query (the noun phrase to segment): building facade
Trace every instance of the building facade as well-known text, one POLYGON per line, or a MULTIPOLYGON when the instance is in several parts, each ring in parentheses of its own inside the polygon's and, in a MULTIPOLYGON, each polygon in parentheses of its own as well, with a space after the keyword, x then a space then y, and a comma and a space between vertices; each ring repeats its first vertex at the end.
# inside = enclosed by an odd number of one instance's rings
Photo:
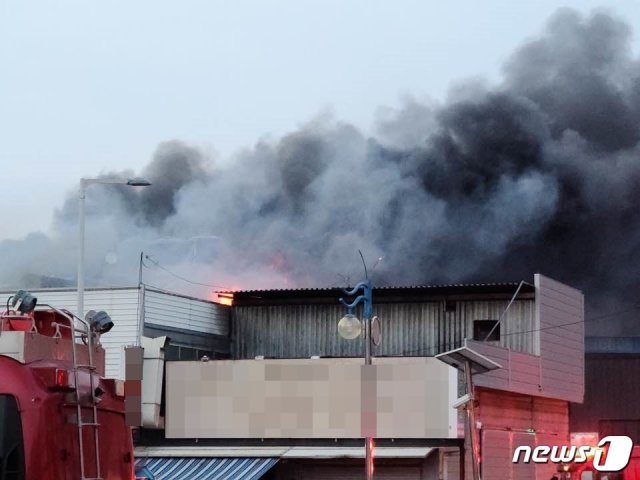
POLYGON ((381 343, 374 351, 373 371, 362 367, 363 339, 345 340, 338 335, 336 325, 344 310, 337 299, 345 294, 339 289, 242 291, 234 293, 231 314, 231 360, 167 365, 167 419, 164 439, 149 439, 147 458, 161 458, 166 442, 186 448, 206 444, 212 447, 233 444, 245 448, 265 445, 295 449, 306 447, 305 456, 277 456, 268 478, 363 478, 363 463, 354 459, 353 449, 366 432, 377 439, 378 452, 401 444, 407 451, 423 449, 417 458, 383 456, 377 462, 376 478, 394 478, 399 465, 406 466, 402 478, 472 479, 471 435, 462 406, 457 414, 454 407, 467 391, 457 370, 436 360, 435 355, 465 347, 500 365, 494 372, 473 375, 477 433, 480 439, 480 467, 484 478, 548 480, 555 472, 555 465, 513 464, 513 451, 520 445, 566 445, 569 441, 569 402, 581 402, 584 394, 583 296, 579 291, 538 274, 531 283, 435 286, 373 289, 374 313, 381 321, 381 343), (202 420, 208 407, 215 405, 223 414, 219 417, 202 420))
MULTIPOLYGON (((363 436, 375 437, 375 479, 472 479, 471 427, 480 440, 477 460, 484 478, 548 480, 556 469, 551 465, 513 464, 513 452, 519 445, 565 444, 569 442, 569 403, 584 400, 584 304, 581 292, 539 274, 530 282, 513 283, 373 288, 373 313, 380 319, 380 344, 374 348, 372 368, 363 366, 364 339, 346 340, 338 335, 337 322, 346 312, 337 299, 345 294, 341 289, 234 291, 232 307, 150 288, 88 289, 85 294, 86 309, 107 310, 116 326, 101 339, 107 354, 107 376, 124 378, 124 346, 145 346, 143 392, 151 414, 141 430, 136 454, 139 465, 164 473, 166 479, 189 478, 191 470, 211 479, 206 472, 235 471, 237 478, 266 478, 285 480, 304 478, 364 478, 363 436), (439 360, 436 355, 465 348, 498 366, 495 371, 473 374, 474 391, 469 392, 458 369, 439 360), (467 423, 466 409, 474 405, 476 425, 467 423), (472 392, 473 403, 463 401, 472 392)), ((74 310, 75 290, 37 290, 39 302, 74 310)))

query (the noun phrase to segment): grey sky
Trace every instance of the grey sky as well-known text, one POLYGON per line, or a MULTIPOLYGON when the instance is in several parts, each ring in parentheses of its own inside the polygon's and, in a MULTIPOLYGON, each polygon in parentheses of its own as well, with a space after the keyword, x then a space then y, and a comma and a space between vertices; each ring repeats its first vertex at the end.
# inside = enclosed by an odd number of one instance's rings
POLYGON ((370 129, 381 106, 399 106, 403 95, 441 100, 454 82, 479 76, 498 82, 500 65, 524 39, 538 34, 550 14, 563 5, 584 11, 603 6, 627 21, 637 33, 640 28, 640 4, 637 0, 599 1, 394 1, 211 1, 56 1, 0 0, 0 58, 3 69, 0 84, 0 163, 4 182, 0 213, 10 227, 2 230, 0 238, 19 238, 31 230, 48 230, 53 211, 83 175, 91 176, 113 169, 144 167, 159 142, 178 138, 218 153, 223 161, 242 146, 250 146, 263 135, 280 136, 325 110, 366 130, 370 129))

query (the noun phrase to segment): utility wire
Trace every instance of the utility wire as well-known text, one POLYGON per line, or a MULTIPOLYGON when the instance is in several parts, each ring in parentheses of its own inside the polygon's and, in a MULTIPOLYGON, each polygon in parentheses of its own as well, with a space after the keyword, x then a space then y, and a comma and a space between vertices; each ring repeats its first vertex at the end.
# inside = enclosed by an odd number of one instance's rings
MULTIPOLYGON (((505 333, 501 333, 501 337, 515 335, 531 333, 569 326, 596 321, 631 312, 640 308, 640 302, 629 309, 618 311, 592 318, 556 325, 534 329, 505 333)), ((225 286, 204 283, 192 281, 169 270, 163 266, 157 261, 145 253, 144 258, 150 261, 156 267, 162 270, 173 277, 191 284, 214 288, 219 288, 227 290, 233 290, 225 286)), ((448 347, 452 346, 457 347, 461 346, 462 341, 454 341, 423 349, 403 351, 401 355, 418 353, 429 355, 431 351, 440 351, 444 347, 448 347)), ((147 268, 151 268, 142 261, 141 264, 147 268)), ((362 259, 366 270, 366 264, 364 264, 364 257, 362 259)), ((359 252, 362 257, 362 253, 359 252)))
MULTIPOLYGON (((163 266, 157 261, 151 258, 149 255, 145 254, 144 258, 152 263, 156 267, 162 270, 168 274, 178 279, 191 284, 208 287, 214 288, 218 288, 226 290, 232 290, 231 288, 224 286, 219 285, 202 283, 193 281, 188 279, 169 270, 163 266)), ((142 265, 147 268, 151 268, 143 262, 142 260, 142 265)))

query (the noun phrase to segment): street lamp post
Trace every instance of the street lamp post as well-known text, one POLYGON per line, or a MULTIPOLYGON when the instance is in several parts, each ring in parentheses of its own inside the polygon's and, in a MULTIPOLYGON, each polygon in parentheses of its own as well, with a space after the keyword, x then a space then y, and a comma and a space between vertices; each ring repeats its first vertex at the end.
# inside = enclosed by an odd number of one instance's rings
MULTIPOLYGON (((351 297, 358 294, 354 301, 349 303, 342 298, 338 300, 347 308, 347 314, 338 322, 338 332, 343 338, 354 339, 360 336, 361 330, 360 321, 352 314, 353 310, 358 304, 363 303, 363 313, 365 345, 365 369, 372 364, 372 337, 371 333, 372 315, 372 282, 368 279, 358 284, 351 290, 344 290, 345 295, 351 297)), ((363 401, 368 408, 364 408, 363 414, 365 435, 365 463, 366 479, 371 480, 373 476, 373 438, 370 434, 374 431, 375 419, 375 409, 372 409, 367 397, 371 394, 375 396, 376 392, 370 392, 368 387, 375 385, 365 373, 364 383, 362 391, 363 401)))
POLYGON ((80 180, 79 199, 79 246, 77 280, 77 316, 83 318, 84 316, 84 271, 85 249, 84 239, 85 235, 85 196, 87 187, 92 184, 110 184, 134 186, 148 186, 152 184, 148 181, 142 178, 120 179, 83 178, 80 180))

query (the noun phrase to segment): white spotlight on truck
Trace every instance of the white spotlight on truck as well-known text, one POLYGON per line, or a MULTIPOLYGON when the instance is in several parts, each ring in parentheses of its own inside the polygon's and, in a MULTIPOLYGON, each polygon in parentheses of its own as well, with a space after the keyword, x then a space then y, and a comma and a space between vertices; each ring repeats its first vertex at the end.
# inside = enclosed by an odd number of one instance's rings
POLYGON ((91 310, 86 314, 85 319, 89 324, 92 331, 100 334, 104 334, 110 331, 114 326, 113 322, 110 317, 106 312, 102 311, 97 311, 91 310))
POLYGON ((23 290, 19 290, 11 299, 11 305, 14 309, 19 311, 24 314, 28 313, 34 310, 37 304, 37 298, 30 293, 23 290))

